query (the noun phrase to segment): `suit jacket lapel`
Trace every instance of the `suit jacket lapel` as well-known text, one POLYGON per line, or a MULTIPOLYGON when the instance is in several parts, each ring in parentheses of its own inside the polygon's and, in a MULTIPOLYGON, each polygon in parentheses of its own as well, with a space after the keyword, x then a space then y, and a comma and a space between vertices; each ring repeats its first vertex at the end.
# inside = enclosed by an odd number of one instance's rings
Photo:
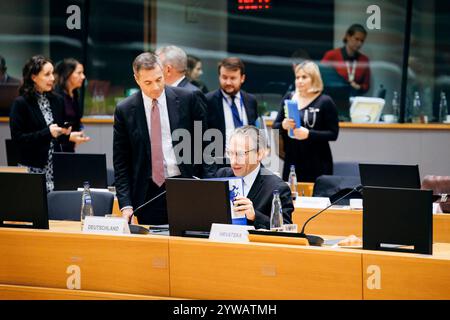
POLYGON ((250 102, 249 97, 245 92, 241 90, 241 95, 243 99, 244 107, 247 117, 249 126, 250 125, 254 125, 255 123, 255 116, 250 108, 250 102))
POLYGON ((142 92, 140 90, 136 95, 132 110, 135 121, 136 126, 138 130, 139 134, 141 134, 144 141, 144 145, 146 149, 147 154, 150 159, 150 149, 151 151, 150 143, 150 139, 145 111, 145 108, 142 96, 142 92))
POLYGON ((263 182, 264 178, 261 174, 262 164, 261 167, 255 180, 248 194, 247 193, 247 198, 252 199, 254 199, 261 189, 263 185, 263 182))
POLYGON ((169 118, 171 133, 173 133, 173 131, 179 127, 179 112, 180 104, 178 96, 175 93, 170 87, 166 86, 165 89, 167 106, 169 118))

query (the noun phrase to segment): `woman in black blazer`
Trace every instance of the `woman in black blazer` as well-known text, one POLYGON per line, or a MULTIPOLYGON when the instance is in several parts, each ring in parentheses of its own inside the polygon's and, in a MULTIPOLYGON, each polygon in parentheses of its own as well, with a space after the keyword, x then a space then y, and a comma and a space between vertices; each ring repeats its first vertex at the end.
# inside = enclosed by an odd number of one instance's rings
POLYGON ((67 128, 63 128, 64 110, 63 101, 61 97, 53 93, 52 90, 54 84, 53 67, 52 62, 48 59, 39 55, 31 58, 26 64, 23 69, 23 83, 19 90, 20 95, 13 102, 10 115, 10 127, 12 140, 19 146, 19 165, 28 167, 30 172, 43 173, 46 175, 47 191, 53 190, 53 169, 52 156, 54 151, 61 151, 61 142, 76 141, 81 138, 75 134, 71 136, 71 127, 67 128))
POLYGON ((283 173, 283 180, 287 181, 289 174, 291 165, 295 165, 297 177, 299 181, 310 182, 315 182, 316 178, 324 174, 332 175, 333 169, 333 161, 329 141, 336 141, 339 131, 337 109, 332 99, 328 96, 322 93, 323 89, 323 84, 318 66, 313 61, 305 61, 297 66, 295 70, 296 80, 296 91, 288 94, 283 98, 278 115, 273 125, 273 129, 280 129, 282 138, 284 143, 285 155, 283 173), (284 104, 285 99, 291 99, 297 102, 300 114, 301 124, 301 128, 296 128, 295 120, 286 118, 284 104), (294 136, 290 137, 288 134, 288 129, 293 129, 294 136))
MULTIPOLYGON (((67 58, 56 65, 55 70, 56 82, 55 91, 64 98, 64 111, 65 116, 64 121, 71 123, 73 132, 79 132, 82 128, 81 119, 84 111, 81 109, 79 89, 82 87, 85 78, 83 65, 75 59, 71 58, 67 58)), ((67 144, 63 144, 62 148, 64 152, 74 152, 76 144, 73 142, 68 142, 67 144)))

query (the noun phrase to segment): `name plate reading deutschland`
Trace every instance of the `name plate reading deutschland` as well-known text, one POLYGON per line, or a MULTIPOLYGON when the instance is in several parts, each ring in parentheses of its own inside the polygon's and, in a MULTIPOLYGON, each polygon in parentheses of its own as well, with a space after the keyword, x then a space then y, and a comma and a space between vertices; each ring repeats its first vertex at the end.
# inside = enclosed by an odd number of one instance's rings
POLYGON ((109 217, 93 216, 89 216, 85 218, 83 229, 83 233, 119 234, 130 234, 130 230, 128 224, 126 220, 120 217, 109 217))
POLYGON ((248 235, 248 230, 254 230, 253 226, 238 225, 213 223, 211 227, 209 238, 210 240, 224 242, 245 243, 249 242, 248 235))
POLYGON ((326 197, 298 197, 295 204, 295 207, 304 208, 313 208, 322 209, 330 205, 330 199, 326 197))

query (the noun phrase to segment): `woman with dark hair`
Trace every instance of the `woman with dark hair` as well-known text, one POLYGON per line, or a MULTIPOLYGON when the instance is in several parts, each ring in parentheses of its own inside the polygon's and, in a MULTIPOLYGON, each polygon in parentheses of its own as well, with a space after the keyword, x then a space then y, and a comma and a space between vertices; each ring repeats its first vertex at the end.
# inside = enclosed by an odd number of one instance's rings
POLYGON ((53 190, 53 166, 52 159, 54 151, 61 151, 61 144, 70 140, 79 143, 84 142, 84 138, 80 137, 80 133, 71 132, 72 127, 64 128, 64 107, 62 98, 53 92, 54 78, 52 61, 38 54, 32 57, 23 68, 23 83, 19 90, 19 95, 13 102, 10 115, 10 127, 12 140, 19 146, 19 165, 28 167, 30 172, 45 174, 47 191, 53 190))
POLYGON ((208 93, 208 89, 204 83, 200 81, 200 77, 203 73, 202 68, 202 64, 201 60, 197 57, 192 55, 188 55, 187 64, 187 70, 186 75, 190 82, 201 90, 204 94, 208 93))
MULTIPOLYGON (((65 116, 64 121, 71 123, 73 131, 79 131, 82 129, 81 120, 83 114, 79 100, 79 93, 78 89, 82 86, 85 78, 83 65, 73 58, 67 58, 56 65, 55 72, 56 84, 55 91, 63 97, 64 101, 65 116)), ((75 152, 75 143, 69 141, 69 142, 62 145, 63 152, 75 152)))
POLYGON ((330 64, 334 66, 338 74, 342 76, 349 83, 352 88, 352 96, 361 95, 367 92, 370 88, 370 73, 369 58, 360 52, 367 36, 367 32, 363 26, 359 24, 353 24, 348 29, 343 39, 344 45, 342 48, 338 48, 326 52, 321 62, 325 64, 330 64))

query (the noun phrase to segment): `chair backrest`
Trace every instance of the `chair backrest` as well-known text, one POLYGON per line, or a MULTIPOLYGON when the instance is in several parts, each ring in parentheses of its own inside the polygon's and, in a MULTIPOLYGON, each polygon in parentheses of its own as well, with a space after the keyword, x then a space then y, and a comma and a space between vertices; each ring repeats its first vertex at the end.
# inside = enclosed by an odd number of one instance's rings
MULTIPOLYGON (((329 197, 331 202, 332 202, 347 192, 351 191, 354 188, 360 184, 360 178, 356 176, 342 176, 322 175, 317 178, 314 185, 313 194, 314 197, 329 197)), ((349 198, 361 198, 361 193, 354 192, 344 199, 338 202, 337 204, 342 205, 349 205, 349 198)))
POLYGON ((19 161, 19 148, 16 142, 11 139, 5 139, 7 162, 8 166, 17 166, 19 161))
MULTIPOLYGON (((82 191, 53 191, 48 194, 48 214, 50 220, 65 220, 80 221, 82 191)), ((106 214, 111 214, 114 200, 114 195, 109 192, 99 192, 91 191, 92 201, 94 213, 95 216, 103 216, 106 214)))
POLYGON ((333 165, 333 175, 340 176, 360 176, 359 167, 359 163, 357 162, 347 162, 344 161, 340 162, 334 162, 333 165))

